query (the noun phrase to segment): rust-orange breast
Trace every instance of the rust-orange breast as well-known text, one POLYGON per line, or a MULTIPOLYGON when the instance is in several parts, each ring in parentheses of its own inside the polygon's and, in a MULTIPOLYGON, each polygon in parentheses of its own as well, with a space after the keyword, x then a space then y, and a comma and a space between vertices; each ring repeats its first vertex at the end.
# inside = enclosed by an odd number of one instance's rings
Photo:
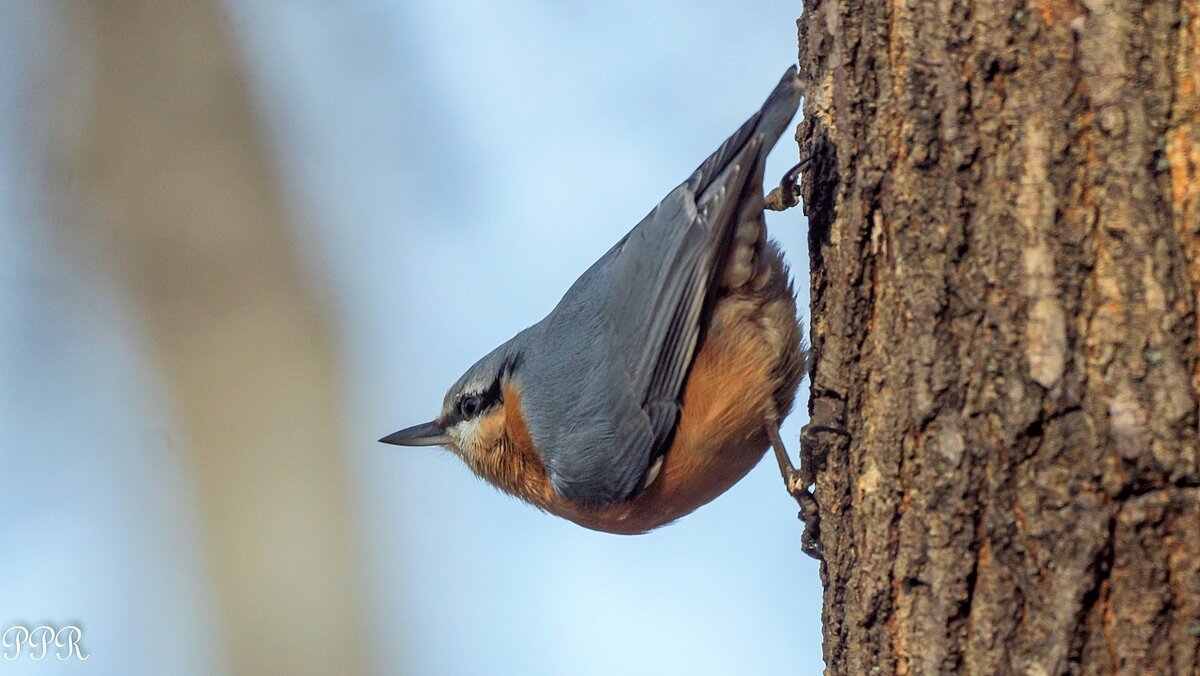
POLYGON ((717 497, 744 476, 759 461, 769 444, 765 431, 766 420, 781 418, 790 407, 803 367, 794 302, 789 292, 727 296, 717 303, 685 384, 678 427, 657 478, 632 501, 599 506, 585 506, 563 498, 554 491, 522 413, 520 392, 511 382, 503 386, 504 415, 495 417, 504 426, 495 449, 468 460, 475 471, 503 490, 541 508, 592 529, 618 533, 641 533, 679 518, 717 497))
POLYGON ((506 417, 513 463, 505 483, 529 492, 512 491, 541 508, 592 529, 618 533, 641 533, 680 518, 720 495, 753 468, 768 447, 764 425, 767 420, 785 412, 776 409, 789 406, 800 375, 799 358, 799 330, 795 322, 794 308, 790 296, 767 303, 748 298, 728 298, 716 307, 709 330, 695 358, 684 392, 682 410, 675 436, 656 481, 630 502, 588 507, 563 499, 553 491, 520 412, 518 392, 505 392, 506 417), (783 389, 789 394, 787 402, 777 402, 774 396, 783 389), (535 481, 529 482, 527 472, 535 470, 535 481))

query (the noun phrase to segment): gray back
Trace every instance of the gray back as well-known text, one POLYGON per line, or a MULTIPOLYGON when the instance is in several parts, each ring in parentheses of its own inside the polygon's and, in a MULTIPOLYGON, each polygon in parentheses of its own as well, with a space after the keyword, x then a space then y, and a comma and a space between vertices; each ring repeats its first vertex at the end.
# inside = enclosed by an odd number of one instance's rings
POLYGON ((480 362, 518 358, 512 376, 520 385, 523 412, 557 492, 586 505, 630 500, 640 489, 649 466, 668 449, 677 422, 681 396, 720 269, 739 219, 761 218, 762 174, 765 157, 795 114, 801 93, 794 68, 789 70, 762 108, 693 173, 574 283, 551 313, 480 362))

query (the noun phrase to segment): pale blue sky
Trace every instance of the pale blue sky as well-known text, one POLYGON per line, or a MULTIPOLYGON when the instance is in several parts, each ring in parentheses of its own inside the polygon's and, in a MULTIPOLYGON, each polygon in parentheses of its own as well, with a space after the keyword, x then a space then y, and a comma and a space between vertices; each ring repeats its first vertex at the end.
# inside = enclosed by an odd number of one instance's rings
MULTIPOLYGON (((348 391, 344 428, 361 584, 366 592, 374 662, 383 672, 425 674, 788 674, 820 672, 820 586, 815 563, 800 553, 796 509, 769 458, 724 496, 680 522, 645 536, 623 537, 590 532, 507 498, 473 477, 455 458, 433 449, 400 449, 375 443, 381 435, 434 416, 447 386, 479 356, 544 315, 573 281, 756 109, 795 56, 797 2, 560 3, 524 0, 503 3, 372 0, 355 3, 230 2, 228 18, 249 58, 256 101, 261 108, 314 281, 334 310, 348 391)), ((137 429, 137 418, 171 417, 154 405, 157 386, 137 362, 138 341, 110 319, 117 382, 133 383, 121 429, 137 429)), ((81 608, 101 634, 107 621, 169 607, 186 609, 199 636, 211 629, 211 608, 192 596, 138 603, 121 587, 81 608)), ((807 309, 806 222, 798 209, 768 216, 769 226, 786 250, 807 309)), ((25 337, 29 304, 0 297, 3 357, 18 361, 37 339, 25 337)), ((26 418, 54 414, 55 391, 37 399, 8 397, 0 412, 15 424, 21 444, 40 444, 26 418)), ((768 179, 777 179, 796 159, 796 146, 787 133, 768 164, 768 179)), ((92 514, 104 533, 130 533, 129 514, 92 514)), ((86 577, 78 562, 50 548, 56 575, 86 577)), ((18 227, 0 227, 0 238, 40 246, 18 227)), ((159 536, 129 535, 132 561, 159 536)), ((121 581, 121 559, 86 575, 121 581)), ((104 325, 107 305, 77 299, 104 325)), ((784 439, 796 439, 802 415, 794 414, 784 428, 784 439)), ((0 191, 14 190, 19 171, 0 175, 0 191)), ((170 482, 183 471, 165 460, 155 460, 170 482)), ((53 269, 55 256, 47 249, 30 259, 53 269)), ((0 558, 0 570, 26 570, 9 555, 0 558)), ((75 612, 65 595, 47 612, 75 612)), ((199 563, 174 562, 193 577, 199 563)), ((0 148, 0 159, 11 158, 15 145, 0 148)), ((22 601, 37 605, 37 586, 22 601)), ((146 562, 150 582, 162 571, 146 562)), ((796 406, 806 408, 807 380, 796 406)), ((171 550, 186 560, 188 544, 171 550)))

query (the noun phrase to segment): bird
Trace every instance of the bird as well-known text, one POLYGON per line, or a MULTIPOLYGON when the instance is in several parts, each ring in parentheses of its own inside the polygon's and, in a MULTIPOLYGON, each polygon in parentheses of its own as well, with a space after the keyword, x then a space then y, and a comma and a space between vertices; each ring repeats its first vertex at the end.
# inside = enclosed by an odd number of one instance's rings
POLYGON ((766 157, 796 114, 804 90, 796 66, 790 67, 759 109, 621 239, 578 278, 548 315, 477 361, 447 390, 439 414, 431 421, 400 430, 379 441, 400 446, 442 446, 461 458, 471 471, 504 492, 589 529, 618 534, 641 534, 676 520, 705 505, 743 478, 772 445, 790 490, 797 476, 779 440, 778 425, 790 410, 809 362, 794 291, 779 245, 767 238, 763 189, 766 157))

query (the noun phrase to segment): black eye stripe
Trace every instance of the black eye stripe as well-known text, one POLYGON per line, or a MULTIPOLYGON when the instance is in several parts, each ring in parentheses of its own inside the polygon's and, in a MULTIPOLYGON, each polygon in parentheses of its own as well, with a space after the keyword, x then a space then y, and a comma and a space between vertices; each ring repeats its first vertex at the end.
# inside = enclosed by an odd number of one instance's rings
POLYGON ((482 398, 477 395, 467 395, 460 398, 457 407, 460 415, 465 419, 469 419, 475 416, 482 408, 482 398))
POLYGON ((501 383, 498 376, 487 389, 476 393, 467 393, 462 395, 456 400, 452 414, 454 421, 469 420, 488 410, 502 401, 501 383))
POLYGON ((521 354, 514 354, 505 359, 500 368, 499 372, 486 389, 476 392, 467 392, 460 395, 455 401, 448 417, 447 423, 451 424, 476 417, 503 401, 502 390, 502 380, 511 377, 513 371, 521 364, 521 354))
POLYGON ((510 376, 516 368, 518 368, 522 360, 522 354, 518 353, 511 355, 505 359, 501 366, 500 373, 504 376, 510 376))

